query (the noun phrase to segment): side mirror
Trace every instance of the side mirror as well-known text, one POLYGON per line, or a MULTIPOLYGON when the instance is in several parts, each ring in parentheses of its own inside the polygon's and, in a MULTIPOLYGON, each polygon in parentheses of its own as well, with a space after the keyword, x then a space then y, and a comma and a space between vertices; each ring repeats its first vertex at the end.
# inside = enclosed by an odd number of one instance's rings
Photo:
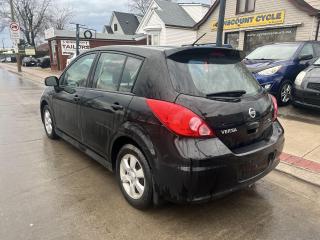
POLYGON ((57 87, 59 84, 59 79, 55 76, 50 76, 49 78, 48 76, 45 80, 45 84, 46 86, 50 86, 57 87))
POLYGON ((309 54, 310 55, 302 55, 298 57, 299 62, 300 61, 309 60, 313 59, 313 55, 309 54))

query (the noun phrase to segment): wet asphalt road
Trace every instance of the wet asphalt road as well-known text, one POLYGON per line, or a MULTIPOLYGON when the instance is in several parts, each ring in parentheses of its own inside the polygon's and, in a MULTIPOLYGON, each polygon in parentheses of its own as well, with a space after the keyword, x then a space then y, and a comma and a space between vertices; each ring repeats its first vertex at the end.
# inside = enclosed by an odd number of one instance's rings
POLYGON ((20 79, 15 75, 0 69, 0 240, 43 240, 121 239, 220 239, 264 239, 299 240, 320 239, 320 189, 284 175, 274 172, 259 182, 252 188, 231 195, 223 199, 201 205, 181 205, 167 204, 159 208, 143 212, 134 209, 126 203, 119 190, 113 174, 62 140, 54 141, 47 139, 40 121, 39 108, 39 100, 43 87, 27 80, 20 79))

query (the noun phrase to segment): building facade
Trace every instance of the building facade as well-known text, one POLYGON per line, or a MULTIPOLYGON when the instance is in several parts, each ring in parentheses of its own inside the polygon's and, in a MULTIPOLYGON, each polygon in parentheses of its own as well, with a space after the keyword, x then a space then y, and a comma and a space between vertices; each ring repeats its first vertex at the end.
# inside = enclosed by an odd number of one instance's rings
MULTIPOLYGON (((45 31, 45 38, 48 42, 49 48, 49 53, 51 61, 51 70, 62 70, 66 67, 68 58, 76 53, 76 33, 73 31, 61 30, 57 30, 52 28, 45 31)), ((80 42, 79 47, 80 53, 89 49, 102 46, 115 45, 146 45, 146 37, 143 35, 135 35, 113 34, 105 34, 101 33, 93 34, 92 38, 89 39, 84 36, 84 32, 80 32, 80 42)))
MULTIPOLYGON (((262 45, 275 42, 296 41, 316 40, 319 35, 320 0, 234 0, 230 1, 226 1, 226 7, 224 31, 224 43, 230 44, 235 48, 249 52, 262 45)), ((220 0, 216 0, 202 20, 195 25, 197 32, 198 38, 205 33, 207 34, 198 42, 203 43, 215 43, 217 34, 217 23, 219 12, 220 0)))
POLYGON ((148 37, 147 45, 181 45, 193 43, 196 39, 197 33, 195 29, 193 29, 194 25, 206 14, 210 6, 205 4, 195 3, 178 3, 158 0, 154 0, 151 4, 147 12, 141 21, 136 33, 141 34, 146 34, 148 37))

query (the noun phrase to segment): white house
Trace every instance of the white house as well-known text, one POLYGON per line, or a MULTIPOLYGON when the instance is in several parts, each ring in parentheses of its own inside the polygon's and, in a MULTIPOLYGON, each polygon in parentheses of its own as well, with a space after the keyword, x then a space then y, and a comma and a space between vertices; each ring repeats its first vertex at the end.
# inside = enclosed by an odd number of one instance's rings
POLYGON ((148 37, 148 45, 184 45, 193 43, 197 37, 197 32, 193 29, 194 25, 202 19, 209 9, 209 5, 198 3, 177 3, 158 0, 154 0, 151 4, 147 12, 141 21, 137 29, 136 33, 141 34, 146 34, 148 37))
POLYGON ((102 32, 104 33, 115 34, 130 35, 134 35, 140 22, 140 17, 134 14, 130 13, 121 12, 113 11, 109 23, 109 25, 105 25, 102 32))

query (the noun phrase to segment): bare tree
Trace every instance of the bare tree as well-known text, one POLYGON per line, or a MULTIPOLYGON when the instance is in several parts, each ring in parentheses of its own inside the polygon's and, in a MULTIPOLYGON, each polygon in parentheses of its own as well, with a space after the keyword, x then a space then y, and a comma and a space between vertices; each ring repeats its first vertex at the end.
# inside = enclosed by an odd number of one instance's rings
MULTIPOLYGON (((146 13, 150 5, 152 4, 153 0, 129 0, 129 7, 130 11, 137 14, 137 15, 144 16, 146 13)), ((161 0, 163 1, 176 2, 176 0, 161 0)))
POLYGON ((131 11, 137 14, 142 16, 145 15, 149 7, 152 2, 152 0, 129 0, 129 7, 130 11, 131 11))
POLYGON ((70 7, 59 7, 55 6, 55 7, 50 8, 50 20, 51 26, 58 30, 62 30, 66 29, 67 26, 69 22, 70 22, 74 15, 73 9, 70 7))
MULTIPOLYGON (((35 39, 44 32, 44 31, 49 25, 50 17, 49 19, 48 11, 51 1, 52 0, 12 0, 13 2, 15 18, 20 23, 21 29, 23 33, 27 43, 32 46, 35 46, 35 39)), ((11 19, 10 12, 8 6, 10 0, 4 0, 7 4, 3 6, 0 12, 0 16, 2 17, 11 19)))

